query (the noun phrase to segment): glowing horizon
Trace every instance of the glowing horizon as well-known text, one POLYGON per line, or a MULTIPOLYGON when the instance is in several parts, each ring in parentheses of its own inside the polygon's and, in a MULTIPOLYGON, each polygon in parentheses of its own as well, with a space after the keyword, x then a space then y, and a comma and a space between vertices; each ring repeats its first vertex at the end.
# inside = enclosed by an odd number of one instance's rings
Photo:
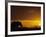
POLYGON ((23 26, 24 27, 28 27, 29 28, 33 27, 37 27, 41 26, 41 7, 34 7, 30 6, 32 7, 20 6, 12 6, 11 9, 11 20, 19 20, 19 22, 21 22, 23 26))

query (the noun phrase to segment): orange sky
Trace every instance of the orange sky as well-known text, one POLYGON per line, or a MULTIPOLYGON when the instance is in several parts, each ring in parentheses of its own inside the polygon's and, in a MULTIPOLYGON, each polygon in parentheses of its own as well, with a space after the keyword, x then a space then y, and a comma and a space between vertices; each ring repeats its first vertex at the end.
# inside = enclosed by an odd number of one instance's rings
POLYGON ((40 17, 41 13, 41 8, 39 7, 32 7, 20 6, 12 6, 11 9, 11 20, 20 20, 21 24, 22 22, 23 27, 30 27, 39 26, 41 19, 41 15, 40 17))

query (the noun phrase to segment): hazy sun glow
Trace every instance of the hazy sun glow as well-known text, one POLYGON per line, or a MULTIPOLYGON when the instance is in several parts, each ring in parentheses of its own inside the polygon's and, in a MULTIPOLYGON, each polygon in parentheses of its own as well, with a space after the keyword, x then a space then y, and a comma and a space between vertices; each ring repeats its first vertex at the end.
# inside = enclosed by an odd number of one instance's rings
POLYGON ((22 22, 23 27, 28 27, 29 28, 34 27, 38 27, 42 24, 40 24, 40 20, 20 20, 21 24, 22 22))
POLYGON ((41 7, 34 7, 30 6, 32 7, 20 6, 12 6, 11 9, 11 20, 20 20, 21 24, 22 22, 23 27, 28 27, 29 28, 36 27, 40 27, 41 25, 41 7))

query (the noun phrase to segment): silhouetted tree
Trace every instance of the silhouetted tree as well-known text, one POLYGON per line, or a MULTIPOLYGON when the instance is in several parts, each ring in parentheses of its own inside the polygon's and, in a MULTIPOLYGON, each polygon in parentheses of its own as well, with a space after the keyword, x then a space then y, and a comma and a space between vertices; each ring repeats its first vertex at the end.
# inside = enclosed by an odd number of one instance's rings
POLYGON ((22 26, 21 22, 17 21, 18 22, 12 22, 11 25, 11 31, 20 30, 18 29, 22 27, 22 26))

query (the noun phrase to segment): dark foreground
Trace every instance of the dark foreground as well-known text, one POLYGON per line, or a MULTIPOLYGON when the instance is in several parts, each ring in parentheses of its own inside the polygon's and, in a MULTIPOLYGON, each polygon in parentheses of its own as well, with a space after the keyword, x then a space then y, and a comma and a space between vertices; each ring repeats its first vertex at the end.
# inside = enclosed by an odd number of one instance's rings
POLYGON ((11 27, 11 31, 28 31, 31 30, 29 31, 34 30, 40 30, 41 28, 41 27, 29 28, 23 27, 25 28, 18 28, 12 29, 11 27))

